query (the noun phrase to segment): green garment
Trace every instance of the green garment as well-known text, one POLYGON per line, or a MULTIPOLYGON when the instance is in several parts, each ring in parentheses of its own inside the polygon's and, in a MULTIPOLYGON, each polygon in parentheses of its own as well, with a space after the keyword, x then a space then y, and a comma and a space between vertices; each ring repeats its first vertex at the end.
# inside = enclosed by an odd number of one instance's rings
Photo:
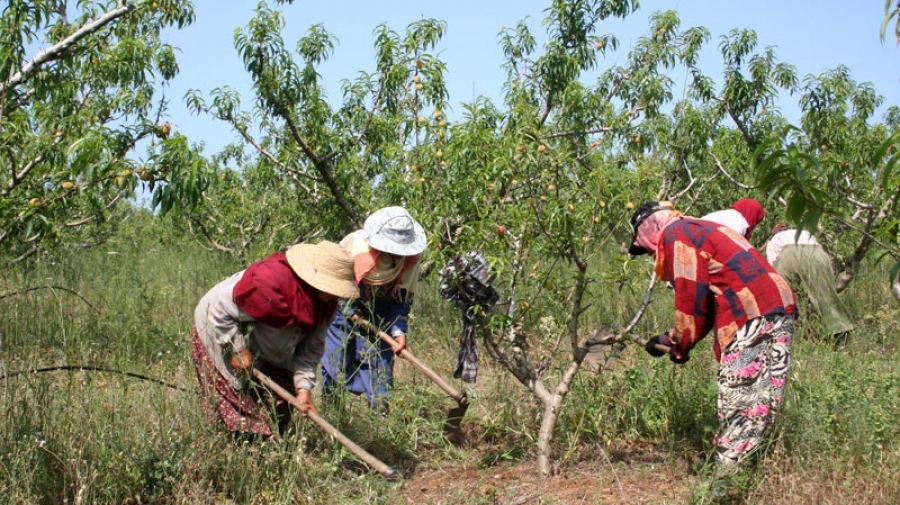
POLYGON ((799 283, 806 291, 813 311, 818 314, 826 330, 835 335, 851 331, 853 326, 839 297, 834 284, 834 274, 832 270, 830 257, 820 245, 803 244, 803 245, 790 244, 785 246, 778 256, 773 266, 788 282, 794 284, 799 283))

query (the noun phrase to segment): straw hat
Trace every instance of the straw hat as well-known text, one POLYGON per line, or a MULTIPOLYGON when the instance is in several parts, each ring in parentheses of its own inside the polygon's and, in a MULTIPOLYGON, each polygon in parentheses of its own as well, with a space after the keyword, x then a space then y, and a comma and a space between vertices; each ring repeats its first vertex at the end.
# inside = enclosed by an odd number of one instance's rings
POLYGON ((381 209, 371 214, 367 219, 364 225, 364 234, 369 246, 376 250, 402 256, 412 256, 422 253, 425 249, 427 240, 423 229, 403 207, 394 206, 381 209))
POLYGON ((323 241, 316 244, 298 244, 291 247, 285 253, 289 265, 300 278, 316 289, 341 298, 350 299, 359 297, 359 290, 353 279, 353 260, 351 255, 337 244, 329 241, 323 241))

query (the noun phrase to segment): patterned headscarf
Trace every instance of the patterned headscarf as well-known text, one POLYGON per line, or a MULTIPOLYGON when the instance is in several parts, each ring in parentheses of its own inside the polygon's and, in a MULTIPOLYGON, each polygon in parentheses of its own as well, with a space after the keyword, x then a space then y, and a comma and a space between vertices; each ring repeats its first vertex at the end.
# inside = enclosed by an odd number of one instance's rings
POLYGON ((663 231, 673 220, 681 218, 682 213, 673 209, 661 209, 648 216, 639 226, 635 240, 635 244, 645 249, 649 252, 655 254, 663 231))

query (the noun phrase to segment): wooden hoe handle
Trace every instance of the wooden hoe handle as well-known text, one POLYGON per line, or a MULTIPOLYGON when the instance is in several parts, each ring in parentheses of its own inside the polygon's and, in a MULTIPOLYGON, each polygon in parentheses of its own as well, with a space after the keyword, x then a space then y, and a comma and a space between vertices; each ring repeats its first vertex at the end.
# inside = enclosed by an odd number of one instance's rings
MULTIPOLYGON (((318 414, 312 411, 307 411, 306 416, 339 442, 351 452, 361 459, 371 467, 389 479, 396 479, 398 476, 395 470, 375 457, 343 434, 318 414)), ((267 387, 272 390, 282 398, 300 411, 302 406, 295 396, 292 395, 270 378, 254 367, 252 370, 254 376, 267 387)))
MULTIPOLYGON (((406 348, 399 353, 400 357, 405 359, 418 368, 444 391, 461 405, 468 402, 467 396, 465 392, 458 391, 449 384, 415 356, 406 348)), ((356 323, 365 328, 377 334, 379 338, 385 341, 392 346, 397 346, 396 340, 366 319, 354 314, 351 319, 356 323)))

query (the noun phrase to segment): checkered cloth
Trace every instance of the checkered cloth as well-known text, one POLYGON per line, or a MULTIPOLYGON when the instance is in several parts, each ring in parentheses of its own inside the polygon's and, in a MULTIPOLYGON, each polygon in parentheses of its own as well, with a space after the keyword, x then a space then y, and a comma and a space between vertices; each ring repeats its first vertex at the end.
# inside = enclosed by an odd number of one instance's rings
POLYGON ((478 363, 478 354, 475 334, 476 316, 479 312, 495 304, 499 296, 496 290, 491 286, 493 279, 488 262, 481 254, 474 252, 454 257, 440 272, 441 284, 439 291, 444 300, 455 302, 462 314, 462 328, 460 336, 457 363, 453 376, 467 383, 474 383, 477 377, 478 363))

